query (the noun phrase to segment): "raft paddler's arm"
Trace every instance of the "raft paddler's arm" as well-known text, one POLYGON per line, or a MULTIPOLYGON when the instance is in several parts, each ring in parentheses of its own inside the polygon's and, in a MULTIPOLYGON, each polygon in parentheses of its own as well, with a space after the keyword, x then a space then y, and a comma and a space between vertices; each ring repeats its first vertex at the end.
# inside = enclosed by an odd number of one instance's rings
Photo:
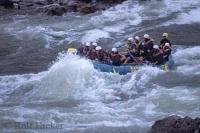
POLYGON ((164 55, 163 58, 164 59, 168 56, 166 55, 164 55))
POLYGON ((128 53, 126 52, 119 52, 120 55, 126 55, 128 53))

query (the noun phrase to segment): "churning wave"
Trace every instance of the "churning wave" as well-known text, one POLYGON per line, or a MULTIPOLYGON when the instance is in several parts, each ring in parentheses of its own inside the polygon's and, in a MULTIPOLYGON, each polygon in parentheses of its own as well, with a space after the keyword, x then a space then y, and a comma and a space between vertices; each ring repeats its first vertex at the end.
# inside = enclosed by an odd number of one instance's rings
MULTIPOLYGON (((58 59, 50 66, 48 70, 35 74, 12 75, 8 76, 0 76, 0 113, 5 114, 0 116, 0 121, 23 122, 28 121, 54 123, 62 123, 67 131, 77 131, 94 132, 103 131, 108 132, 111 130, 114 132, 120 132, 120 129, 124 131, 146 132, 153 122, 159 118, 169 115, 174 114, 185 116, 187 115, 195 117, 200 115, 199 94, 200 74, 199 70, 200 66, 200 46, 195 47, 179 48, 172 54, 176 64, 172 71, 167 73, 157 68, 149 66, 140 67, 138 71, 123 76, 117 74, 100 72, 94 69, 92 62, 86 59, 75 56, 63 54, 59 54, 58 59)), ((111 39, 113 44, 122 40, 134 32, 141 30, 145 30, 153 25, 150 24, 144 27, 141 25, 146 21, 156 21, 157 19, 168 18, 164 21, 152 26, 158 26, 176 24, 184 24, 199 23, 199 1, 177 0, 152 1, 149 3, 141 3, 130 0, 104 11, 82 17, 74 16, 67 14, 62 17, 49 18, 51 23, 41 18, 34 19, 27 16, 15 16, 12 22, 0 24, 0 29, 6 34, 13 35, 18 39, 22 41, 28 42, 27 45, 33 45, 36 43, 46 44, 43 47, 50 48, 55 45, 69 44, 73 42, 81 43, 88 41, 98 41, 102 39, 111 39)))
POLYGON ((5 33, 16 36, 17 39, 29 42, 38 41, 42 44, 45 44, 45 48, 50 48, 54 45, 61 45, 68 44, 74 42, 81 43, 89 41, 98 41, 104 39, 110 39, 112 43, 117 41, 122 40, 127 37, 134 33, 158 26, 168 25, 175 24, 184 24, 199 23, 199 10, 198 6, 200 5, 200 1, 176 0, 166 0, 160 1, 154 0, 150 2, 142 2, 128 0, 121 4, 104 11, 81 17, 75 15, 67 14, 65 16, 56 18, 49 18, 51 23, 47 22, 47 20, 41 17, 35 18, 31 18, 27 16, 17 16, 13 17, 13 21, 8 23, 2 24, 0 28, 5 31, 5 33), (165 20, 158 23, 150 23, 143 27, 142 24, 146 21, 158 21, 165 18, 165 20), (115 40, 112 39, 115 38, 115 40))
POLYGON ((60 54, 57 61, 46 71, 36 74, 31 74, 4 76, 0 76, 1 98, 0 103, 2 107, 6 106, 6 108, 0 111, 7 110, 10 115, 6 115, 0 118, 2 120, 23 121, 27 121, 30 119, 33 121, 41 121, 44 119, 48 122, 63 123, 65 128, 70 131, 89 130, 96 126, 96 130, 101 127, 105 127, 105 131, 110 128, 122 127, 133 130, 144 132, 157 118, 170 114, 197 116, 199 115, 199 108, 198 83, 191 86, 191 81, 187 79, 191 77, 193 81, 199 79, 200 75, 198 70, 200 58, 199 51, 199 46, 191 48, 181 49, 174 53, 173 56, 176 61, 176 66, 171 72, 167 73, 157 68, 149 66, 141 67, 138 71, 122 76, 117 74, 100 72, 94 69, 92 64, 89 60, 72 55, 60 54), (189 61, 192 65, 187 65, 189 61))

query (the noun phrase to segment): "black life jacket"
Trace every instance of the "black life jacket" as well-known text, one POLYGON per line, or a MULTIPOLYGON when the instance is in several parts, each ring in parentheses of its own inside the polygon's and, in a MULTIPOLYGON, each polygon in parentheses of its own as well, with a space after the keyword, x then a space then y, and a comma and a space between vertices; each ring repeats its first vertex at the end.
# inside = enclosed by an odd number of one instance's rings
POLYGON ((163 45, 164 47, 165 43, 169 43, 171 47, 171 43, 170 40, 166 39, 168 38, 163 38, 160 42, 160 47, 163 48, 163 45))

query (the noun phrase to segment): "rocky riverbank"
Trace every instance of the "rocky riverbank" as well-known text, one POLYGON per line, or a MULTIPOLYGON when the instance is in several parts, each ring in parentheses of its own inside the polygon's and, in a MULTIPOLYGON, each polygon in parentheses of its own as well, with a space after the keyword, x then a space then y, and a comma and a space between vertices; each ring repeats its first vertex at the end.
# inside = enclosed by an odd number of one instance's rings
POLYGON ((86 14, 93 13, 100 10, 104 10, 112 6, 120 3, 126 0, 1 0, 0 3, 0 15, 12 14, 15 15, 23 15, 27 14, 32 15, 40 14, 45 15, 55 15, 60 16, 67 12, 77 12, 82 14, 86 14))
POLYGON ((152 127, 150 131, 150 133, 200 133, 200 118, 196 117, 198 118, 193 119, 187 116, 183 118, 182 118, 178 116, 170 116, 161 120, 157 120, 152 127))

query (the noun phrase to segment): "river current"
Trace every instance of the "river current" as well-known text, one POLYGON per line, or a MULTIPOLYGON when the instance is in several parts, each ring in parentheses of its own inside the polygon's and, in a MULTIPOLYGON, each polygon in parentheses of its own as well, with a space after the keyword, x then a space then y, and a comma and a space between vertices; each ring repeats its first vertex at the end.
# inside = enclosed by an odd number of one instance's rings
MULTIPOLYGON (((176 0, 168 0, 143 2, 133 1, 130 0, 104 11, 84 16, 74 13, 68 13, 61 17, 27 16, 1 16, 0 19, 0 92, 0 128, 2 132, 67 132, 97 132, 119 133, 123 132, 146 133, 155 121, 170 115, 190 116, 194 118, 200 116, 200 45, 188 46, 190 45, 173 44, 173 57, 175 64, 170 72, 165 72, 157 68, 149 66, 142 66, 138 71, 125 75, 121 75, 110 73, 103 73, 94 69, 92 63, 88 60, 72 55, 66 55, 64 51, 69 47, 77 47, 82 43, 89 41, 97 41, 99 45, 105 48, 110 48, 124 42, 127 37, 139 34, 148 30, 163 26, 184 25, 192 25, 200 23, 200 1, 176 0), (37 127, 25 126, 26 122, 34 124, 52 124, 61 126, 57 129, 40 129, 37 127), (25 124, 19 127, 18 123, 25 124)), ((200 44, 196 39, 194 43, 200 44)))

